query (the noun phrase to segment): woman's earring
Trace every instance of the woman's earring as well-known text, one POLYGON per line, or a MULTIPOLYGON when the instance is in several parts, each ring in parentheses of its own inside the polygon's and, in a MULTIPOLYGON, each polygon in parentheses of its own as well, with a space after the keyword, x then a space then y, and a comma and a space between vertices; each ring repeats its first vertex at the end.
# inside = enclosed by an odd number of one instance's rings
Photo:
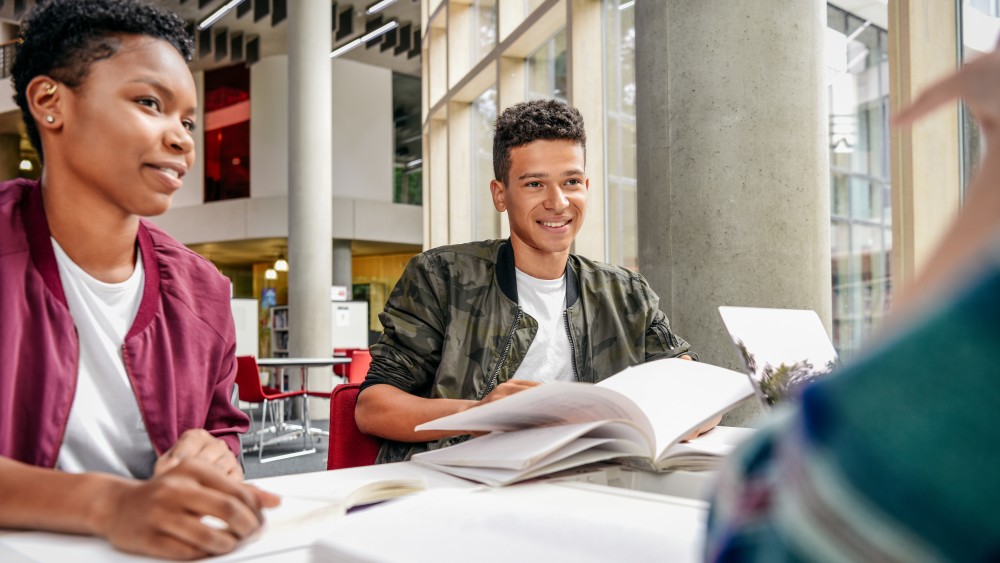
POLYGON ((50 96, 54 94, 59 86, 56 84, 52 84, 51 86, 50 84, 46 90, 46 94, 50 96))
POLYGON ((55 119, 54 116, 50 115, 48 115, 45 117, 45 121, 50 124, 51 124, 55 123, 55 119))

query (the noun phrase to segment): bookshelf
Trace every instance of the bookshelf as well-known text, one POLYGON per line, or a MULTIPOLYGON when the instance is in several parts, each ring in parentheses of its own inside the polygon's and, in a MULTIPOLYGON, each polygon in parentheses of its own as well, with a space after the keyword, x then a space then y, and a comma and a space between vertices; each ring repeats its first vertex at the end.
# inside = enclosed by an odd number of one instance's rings
POLYGON ((288 357, 288 344, 289 340, 288 317, 288 306, 272 306, 270 309, 270 315, 269 326, 271 330, 270 347, 271 357, 288 357))

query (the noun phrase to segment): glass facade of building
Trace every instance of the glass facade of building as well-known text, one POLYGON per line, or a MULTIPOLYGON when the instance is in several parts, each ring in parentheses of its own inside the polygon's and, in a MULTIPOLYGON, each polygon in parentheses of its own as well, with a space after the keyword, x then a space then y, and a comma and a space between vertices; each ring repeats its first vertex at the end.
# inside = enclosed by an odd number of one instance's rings
POLYGON ((472 192, 473 218, 472 232, 474 240, 494 239, 500 237, 500 223, 502 216, 494 207, 489 189, 490 182, 494 177, 492 163, 492 134, 497 115, 497 89, 492 85, 472 103, 471 133, 473 156, 471 165, 472 171, 471 188, 472 192))
POLYGON ((828 6, 827 77, 829 101, 830 171, 833 318, 832 335, 835 346, 842 357, 848 358, 859 349, 888 312, 891 304, 892 277, 891 273, 892 227, 889 140, 888 32, 836 7, 828 6))
POLYGON ((608 261, 634 270, 638 269, 636 151, 635 69, 635 41, 634 2, 630 0, 604 0, 603 34, 605 79, 604 84, 605 114, 605 187, 608 261))

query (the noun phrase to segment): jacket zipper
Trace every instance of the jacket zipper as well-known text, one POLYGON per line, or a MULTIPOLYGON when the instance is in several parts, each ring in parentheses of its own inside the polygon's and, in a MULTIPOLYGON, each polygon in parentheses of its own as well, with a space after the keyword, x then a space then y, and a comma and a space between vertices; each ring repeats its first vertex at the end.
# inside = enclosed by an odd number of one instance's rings
POLYGON ((80 350, 79 333, 74 325, 74 333, 76 337, 75 345, 76 347, 76 367, 74 371, 73 380, 72 396, 70 406, 62 425, 59 440, 59 447, 57 450, 51 467, 55 468, 58 463, 58 460, 65 441, 68 424, 72 411, 75 400, 75 394, 78 386, 80 363, 80 350))
POLYGON ((480 394, 477 400, 481 400, 491 392, 496 385, 499 371, 503 365, 509 352, 511 346, 514 333, 519 324, 522 314, 522 309, 518 306, 514 321, 508 334, 504 348, 493 372, 484 391, 480 394))
POLYGON ((564 310, 563 314, 564 318, 566 331, 571 350, 571 358, 574 377, 576 381, 580 381, 578 370, 575 346, 570 327, 568 316, 568 310, 564 310))

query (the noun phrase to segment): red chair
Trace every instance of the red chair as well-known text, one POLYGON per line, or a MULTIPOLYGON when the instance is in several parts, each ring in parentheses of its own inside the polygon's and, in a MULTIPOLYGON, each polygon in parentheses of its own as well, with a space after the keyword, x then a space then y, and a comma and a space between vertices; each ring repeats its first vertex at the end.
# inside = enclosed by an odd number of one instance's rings
POLYGON ((382 442, 374 437, 363 433, 356 424, 354 415, 360 383, 338 384, 331 393, 330 410, 330 431, 327 469, 339 469, 371 465, 374 463, 382 442))
MULTIPOLYGON (((348 377, 349 364, 337 364, 332 366, 333 374, 344 378, 348 377)), ((345 348, 334 348, 333 353, 334 357, 338 356, 350 358, 350 354, 353 349, 345 348)))
POLYGON ((298 397, 301 402, 301 410, 304 422, 308 417, 308 404, 306 400, 307 392, 302 390, 284 392, 279 389, 261 386, 260 373, 256 360, 253 356, 237 356, 238 369, 236 379, 240 401, 261 405, 261 416, 260 425, 256 433, 256 447, 259 455, 259 461, 263 463, 315 452, 311 434, 307 430, 307 425, 290 425, 285 423, 274 408, 278 401, 283 401, 298 397), (303 447, 301 451, 264 458, 263 453, 264 447, 287 439, 297 432, 303 433, 303 447), (272 426, 266 426, 268 411, 271 412, 272 426), (263 437, 268 433, 273 433, 274 437, 266 442, 263 437), (284 434, 279 434, 283 430, 291 430, 284 434))
POLYGON ((372 357, 368 349, 356 349, 350 351, 349 356, 351 360, 348 372, 348 383, 362 383, 365 379, 372 361, 372 357))

